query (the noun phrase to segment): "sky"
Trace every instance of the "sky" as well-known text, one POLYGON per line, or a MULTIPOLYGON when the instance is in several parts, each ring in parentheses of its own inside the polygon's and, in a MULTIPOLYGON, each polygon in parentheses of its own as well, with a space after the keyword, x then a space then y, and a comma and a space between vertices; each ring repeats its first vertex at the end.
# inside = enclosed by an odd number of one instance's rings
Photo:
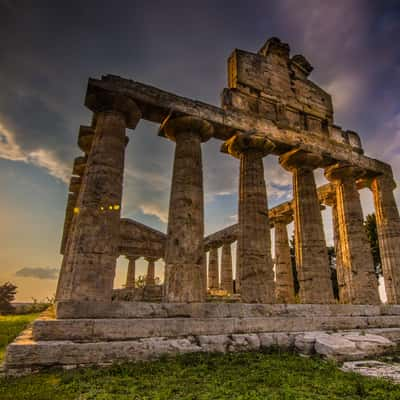
MULTIPOLYGON (((366 154, 391 164, 396 178, 400 176, 400 3, 396 1, 343 0, 211 1, 94 1, 90 0, 61 2, 45 1, 0 0, 0 282, 11 281, 18 286, 17 301, 41 300, 54 295, 61 258, 59 253, 69 178, 74 158, 82 154, 76 144, 79 125, 90 123, 91 114, 83 105, 88 78, 114 74, 148 84, 187 97, 218 105, 222 89, 227 86, 227 58, 235 48, 256 52, 270 36, 276 36, 290 45, 292 54, 303 54, 315 68, 309 77, 333 96, 336 124, 360 134, 366 154)), ((142 120, 134 131, 128 130, 130 142, 127 148, 122 214, 164 232, 166 228, 174 143, 157 136, 157 125, 142 120)), ((203 145, 205 200, 205 231, 211 233, 237 221, 238 161, 220 152, 220 142, 213 139, 203 145)), ((264 159, 269 205, 273 206, 291 198, 291 176, 280 167, 275 155, 264 159)), ((115 286, 120 286, 125 278, 127 261, 119 258, 115 286)), ((373 212, 371 193, 364 189, 361 193, 364 214, 373 212)), ((327 242, 331 243, 330 209, 323 212, 327 242)), ((323 171, 316 170, 317 183, 324 184, 323 171)), ((145 274, 145 262, 140 260, 138 274, 145 274)), ((162 264, 158 262, 156 273, 162 275, 162 264)))

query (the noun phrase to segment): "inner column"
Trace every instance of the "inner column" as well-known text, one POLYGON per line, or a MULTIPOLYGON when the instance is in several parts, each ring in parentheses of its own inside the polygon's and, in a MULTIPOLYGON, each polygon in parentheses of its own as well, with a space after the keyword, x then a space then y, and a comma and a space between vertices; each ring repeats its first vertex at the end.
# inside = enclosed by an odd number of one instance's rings
POLYGON ((291 304, 295 302, 294 278, 293 275, 289 241, 287 231, 287 226, 291 221, 293 217, 278 217, 274 219, 275 237, 275 256, 276 286, 276 299, 277 303, 284 303, 291 304))
POLYGON ((325 171, 325 176, 336 185, 337 211, 339 227, 340 247, 342 256, 341 261, 343 268, 344 277, 346 284, 346 299, 353 304, 376 304, 380 303, 378 288, 378 281, 375 275, 372 255, 366 232, 363 223, 363 216, 359 193, 356 185, 356 181, 363 173, 360 169, 344 163, 339 163, 329 167, 325 171))
POLYGON ((373 193, 374 199, 379 246, 387 300, 388 304, 400 304, 400 220, 399 213, 393 193, 396 185, 392 176, 388 175, 382 175, 373 179, 370 187, 373 193))

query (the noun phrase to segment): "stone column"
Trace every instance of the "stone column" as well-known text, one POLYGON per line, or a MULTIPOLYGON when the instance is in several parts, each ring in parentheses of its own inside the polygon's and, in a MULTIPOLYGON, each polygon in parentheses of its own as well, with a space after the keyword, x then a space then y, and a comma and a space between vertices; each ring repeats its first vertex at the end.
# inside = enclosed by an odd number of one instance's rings
POLYGON ((333 303, 334 299, 327 252, 319 201, 313 171, 316 167, 320 166, 323 160, 321 156, 295 149, 281 156, 279 161, 283 167, 293 173, 293 192, 296 257, 296 262, 300 289, 299 294, 301 303, 318 304, 333 303))
POLYGON ((207 267, 207 256, 206 251, 204 251, 203 258, 203 268, 202 272, 203 276, 203 283, 204 289, 207 293, 208 284, 207 267))
POLYGON ((96 113, 94 133, 75 213, 67 263, 72 276, 71 284, 68 293, 64 293, 63 299, 105 301, 111 301, 116 261, 119 254, 119 229, 123 179, 125 146, 126 142, 125 127, 134 129, 140 118, 140 112, 135 103, 125 96, 112 94, 108 92, 90 92, 86 98, 86 106, 96 113))
POLYGON ((149 285, 155 285, 155 262, 156 262, 158 258, 150 257, 146 257, 145 259, 148 263, 148 265, 146 277, 146 283, 145 281, 146 286, 149 285))
POLYGON ((350 165, 340 163, 330 167, 325 170, 325 177, 336 184, 337 212, 338 216, 341 256, 346 291, 343 295, 343 300, 355 304, 376 304, 380 303, 378 289, 378 281, 375 275, 372 255, 366 232, 363 223, 363 214, 359 194, 356 185, 356 179, 362 175, 362 171, 350 165))
POLYGON ((203 240, 204 234, 204 209, 201 143, 209 139, 213 131, 212 125, 206 121, 192 117, 185 116, 166 120, 159 133, 176 142, 170 200, 168 227, 166 246, 166 257, 165 301, 172 302, 204 302, 207 290, 204 286, 203 262, 204 252, 203 240))
POLYGON ((334 245, 336 260, 336 272, 338 284, 339 298, 339 302, 343 304, 351 303, 348 297, 348 290, 346 284, 345 273, 343 269, 342 257, 340 241, 339 220, 337 208, 336 193, 336 188, 335 191, 325 199, 325 204, 331 207, 332 217, 333 237, 334 245))
POLYGON ((236 263, 235 282, 235 293, 240 293, 240 269, 241 271, 240 256, 241 254, 239 246, 239 240, 237 240, 236 243, 236 263))
POLYGON ((211 247, 209 253, 208 274, 208 285, 209 289, 214 290, 218 289, 219 287, 219 266, 218 247, 211 247))
POLYGON ((221 262, 221 286, 220 284, 221 289, 227 291, 229 295, 233 293, 233 281, 232 260, 231 247, 231 243, 223 243, 222 249, 221 262))
POLYGON ((270 223, 269 223, 266 187, 264 178, 263 157, 268 154, 274 147, 272 143, 263 137, 241 133, 238 133, 223 144, 221 151, 226 152, 240 159, 239 198, 239 255, 240 291, 242 301, 246 303, 275 303, 273 267, 271 252, 270 223))
POLYGON ((71 231, 73 230, 73 222, 78 198, 86 165, 86 158, 82 157, 77 157, 74 161, 72 175, 76 175, 71 177, 65 215, 63 232, 60 252, 63 256, 56 292, 55 299, 57 301, 62 299, 69 291, 72 277, 71 272, 68 268, 67 262, 71 240, 70 242, 71 231))
POLYGON ((393 193, 396 186, 392 177, 387 175, 383 175, 373 179, 371 183, 371 189, 373 193, 375 208, 380 254, 388 304, 400 304, 400 220, 399 213, 393 193))
POLYGON ((291 222, 291 219, 283 217, 281 218, 277 217, 274 221, 275 235, 275 267, 276 281, 275 285, 276 295, 276 303, 282 303, 291 304, 295 302, 294 280, 291 259, 289 241, 287 231, 287 224, 291 222))
POLYGON ((128 268, 126 282, 125 287, 128 288, 133 288, 135 287, 136 267, 136 260, 140 257, 136 256, 127 256, 128 261, 129 259, 128 268))

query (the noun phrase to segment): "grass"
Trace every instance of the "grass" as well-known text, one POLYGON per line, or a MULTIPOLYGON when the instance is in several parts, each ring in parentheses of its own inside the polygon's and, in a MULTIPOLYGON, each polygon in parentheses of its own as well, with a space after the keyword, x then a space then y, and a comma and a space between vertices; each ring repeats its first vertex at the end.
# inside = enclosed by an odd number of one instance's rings
POLYGON ((0 364, 4 357, 5 347, 32 321, 40 314, 37 313, 31 313, 33 314, 18 315, 0 316, 0 364))
MULTIPOLYGON (((256 352, 220 354, 192 354, 150 362, 120 364, 105 368, 90 368, 66 371, 53 370, 19 378, 0 378, 0 400, 181 400, 307 400, 311 399, 320 400, 359 400, 400 400, 400 387, 383 380, 364 377, 359 375, 340 371, 334 363, 325 361, 319 358, 306 358, 287 352, 272 351, 268 353, 256 352)), ((0 317, 0 356, 5 347, 37 314, 0 317)))
POLYGON ((333 363, 324 361, 318 358, 305 358, 294 354, 277 352, 267 353, 252 353, 206 354, 190 354, 175 358, 143 363, 127 363, 101 369, 95 368, 66 371, 49 371, 35 375, 18 378, 0 378, 0 400, 64 400, 183 400, 273 400, 338 399, 343 400, 354 399, 382 399, 389 400, 400 399, 400 387, 383 380, 364 377, 355 374, 341 372, 333 363))

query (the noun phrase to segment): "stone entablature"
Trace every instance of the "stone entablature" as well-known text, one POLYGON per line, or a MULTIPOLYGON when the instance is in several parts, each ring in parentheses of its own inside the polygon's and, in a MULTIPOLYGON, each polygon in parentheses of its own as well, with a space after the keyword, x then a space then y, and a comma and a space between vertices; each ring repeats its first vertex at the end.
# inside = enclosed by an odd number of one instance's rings
POLYGON ((164 258, 165 250, 166 234, 131 219, 123 218, 120 223, 120 231, 119 254, 127 256, 151 257, 164 258))
POLYGON ((365 170, 367 174, 375 175, 382 173, 392 175, 391 168, 388 164, 361 154, 358 148, 354 149, 354 144, 359 142, 355 135, 349 135, 353 138, 346 138, 346 132, 338 134, 338 126, 333 137, 337 139, 342 136, 342 140, 338 140, 317 134, 311 131, 290 129, 280 127, 266 115, 261 118, 241 110, 231 109, 224 109, 208 104, 182 97, 142 83, 112 75, 105 75, 101 80, 89 78, 88 91, 104 90, 114 92, 125 93, 136 102, 142 112, 142 118, 161 124, 169 114, 186 115, 202 118, 211 123, 214 128, 213 137, 222 140, 226 140, 234 135, 236 131, 252 132, 256 135, 271 140, 276 146, 272 153, 279 155, 293 148, 297 148, 322 155, 332 162, 336 161, 349 161, 365 170))

